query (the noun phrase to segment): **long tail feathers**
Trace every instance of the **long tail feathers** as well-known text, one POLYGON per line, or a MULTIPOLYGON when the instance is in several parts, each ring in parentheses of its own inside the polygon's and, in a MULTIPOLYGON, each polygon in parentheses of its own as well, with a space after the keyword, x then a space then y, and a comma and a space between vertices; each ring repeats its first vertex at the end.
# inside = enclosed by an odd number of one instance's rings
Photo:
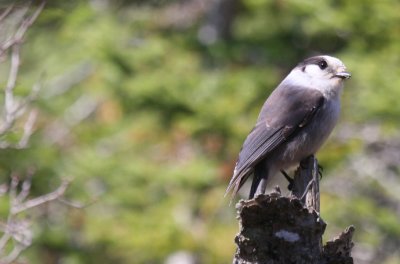
POLYGON ((239 190, 243 185, 250 175, 250 173, 245 173, 241 172, 243 173, 234 173, 230 182, 228 186, 224 195, 225 198, 227 196, 230 191, 231 193, 230 202, 230 206, 233 200, 236 196, 239 190))
POLYGON ((230 191, 231 192, 230 205, 240 189, 244 184, 251 174, 254 174, 250 191, 249 199, 255 198, 254 197, 261 182, 262 183, 261 190, 264 193, 269 174, 269 171, 262 165, 258 165, 260 166, 255 166, 254 170, 237 171, 235 170, 231 180, 226 190, 224 197, 226 197, 230 191))
POLYGON ((254 174, 252 183, 250 191, 249 198, 250 199, 254 198, 254 196, 262 179, 260 176, 261 175, 254 174))
POLYGON ((263 193, 265 192, 266 182, 268 179, 268 170, 266 170, 263 164, 257 164, 259 165, 255 166, 253 179, 250 191, 249 198, 250 199, 254 198, 255 195, 260 184, 261 182, 262 184, 261 189, 261 193, 263 193))

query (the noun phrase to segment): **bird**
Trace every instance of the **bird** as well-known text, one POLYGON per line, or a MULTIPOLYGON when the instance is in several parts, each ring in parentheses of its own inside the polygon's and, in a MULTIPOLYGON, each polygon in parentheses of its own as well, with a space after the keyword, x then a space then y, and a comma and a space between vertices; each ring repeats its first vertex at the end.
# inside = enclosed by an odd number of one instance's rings
POLYGON ((341 106, 340 99, 344 84, 344 80, 349 79, 351 75, 342 61, 337 58, 326 55, 320 55, 308 58, 299 63, 291 71, 272 92, 262 107, 255 125, 246 138, 240 151, 234 170, 233 175, 227 188, 225 195, 232 191, 232 199, 236 196, 239 190, 250 176, 253 176, 249 196, 250 200, 258 193, 265 193, 268 180, 279 171, 283 171, 297 164, 304 159, 316 153, 327 139, 338 121, 341 106))

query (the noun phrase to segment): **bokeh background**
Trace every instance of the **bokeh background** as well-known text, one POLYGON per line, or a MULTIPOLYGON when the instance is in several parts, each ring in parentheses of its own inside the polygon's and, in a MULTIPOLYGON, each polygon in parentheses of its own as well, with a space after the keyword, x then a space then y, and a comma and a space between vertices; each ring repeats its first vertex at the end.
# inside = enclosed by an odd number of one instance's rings
MULTIPOLYGON (((5 149, 0 151, 0 175, 2 182, 7 182, 12 172, 23 176, 32 168, 36 168, 30 195, 34 197, 54 190, 65 177, 73 180, 65 195, 68 200, 89 205, 81 209, 54 202, 27 212, 32 221, 33 243, 15 263, 68 264, 95 263, 158 263, 173 264, 230 263, 235 250, 234 237, 238 229, 234 208, 224 196, 241 144, 253 125, 264 100, 281 79, 300 61, 307 57, 319 54, 333 55, 344 61, 353 76, 346 84, 343 95, 343 107, 340 123, 317 157, 325 169, 321 184, 322 217, 328 224, 324 239, 330 239, 352 224, 356 227, 354 255, 355 263, 400 264, 400 2, 396 0, 311 1, 299 0, 164 0, 133 1, 109 0, 72 1, 53 0, 48 2, 37 20, 28 31, 22 50, 16 93, 24 96, 38 80, 44 83, 34 106, 40 113, 27 149, 5 149)), ((8 67, 7 60, 1 63, 1 87, 5 86, 8 67)), ((3 220, 7 215, 7 198, 1 199, 0 210, 3 220)), ((12 141, 18 133, 10 132, 6 139, 12 141)), ((0 8, 8 7, 5 1, 0 8)), ((288 183, 282 182, 282 190, 288 183)))

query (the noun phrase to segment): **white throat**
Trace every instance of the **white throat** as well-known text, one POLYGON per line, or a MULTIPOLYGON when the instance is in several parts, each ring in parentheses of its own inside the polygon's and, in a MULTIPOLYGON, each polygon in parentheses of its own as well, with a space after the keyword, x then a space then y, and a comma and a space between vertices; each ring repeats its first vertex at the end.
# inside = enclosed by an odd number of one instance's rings
POLYGON ((335 98, 340 96, 343 85, 343 81, 338 78, 332 78, 314 77, 310 75, 305 73, 299 68, 294 68, 289 74, 282 82, 283 86, 295 86, 302 87, 310 89, 315 89, 321 92, 326 98, 331 99, 335 98))

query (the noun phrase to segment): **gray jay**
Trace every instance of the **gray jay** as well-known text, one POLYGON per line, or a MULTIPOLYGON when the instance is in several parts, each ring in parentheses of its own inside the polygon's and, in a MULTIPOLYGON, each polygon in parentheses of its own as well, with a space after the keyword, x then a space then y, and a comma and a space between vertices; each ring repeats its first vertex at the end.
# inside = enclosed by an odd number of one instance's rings
POLYGON ((268 97, 261 110, 255 126, 245 140, 241 150, 230 182, 226 192, 231 192, 234 197, 248 178, 253 175, 249 198, 253 198, 257 190, 261 193, 265 192, 267 180, 279 171, 292 166, 311 155, 315 154, 330 134, 338 120, 340 109, 340 95, 345 79, 351 78, 351 74, 346 71, 346 67, 339 59, 329 56, 317 56, 306 59, 298 64, 268 97))

